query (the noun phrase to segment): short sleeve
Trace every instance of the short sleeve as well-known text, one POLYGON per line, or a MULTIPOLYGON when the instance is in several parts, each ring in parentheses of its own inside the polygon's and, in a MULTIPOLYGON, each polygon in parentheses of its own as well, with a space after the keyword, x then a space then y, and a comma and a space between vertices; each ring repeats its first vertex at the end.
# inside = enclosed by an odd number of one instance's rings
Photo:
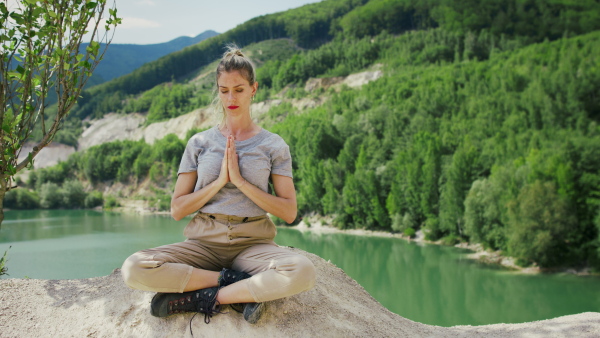
POLYGON ((292 172, 292 161, 289 146, 283 142, 283 145, 276 150, 274 152, 271 159, 271 174, 275 174, 289 177, 293 177, 292 172))
POLYGON ((202 151, 202 148, 197 145, 194 138, 191 138, 188 142, 182 157, 181 160, 178 172, 178 175, 182 173, 193 172, 197 170, 198 156, 202 151))

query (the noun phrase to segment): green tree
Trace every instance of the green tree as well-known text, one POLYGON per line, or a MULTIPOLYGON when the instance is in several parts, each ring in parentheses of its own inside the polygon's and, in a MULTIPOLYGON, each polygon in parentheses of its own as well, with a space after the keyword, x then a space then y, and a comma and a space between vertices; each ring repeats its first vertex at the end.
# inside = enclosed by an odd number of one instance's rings
POLYGON ((77 180, 70 180, 63 183, 61 190, 63 200, 62 203, 64 207, 72 209, 75 208, 80 208, 84 207, 85 200, 87 195, 81 182, 77 180))
POLYGON ((575 229, 577 220, 572 211, 567 200, 558 194, 554 183, 537 181, 532 184, 525 186, 521 191, 516 201, 512 202, 509 207, 509 233, 508 248, 510 253, 525 264, 535 262, 542 267, 553 266, 563 263, 569 258, 568 240, 569 232, 575 229))
POLYGON ((110 8, 106 21, 100 20, 105 16, 106 0, 89 1, 79 0, 50 0, 46 1, 24 0, 9 5, 8 1, 0 2, 0 69, 1 77, 0 90, 1 94, 0 117, 0 225, 4 218, 2 202, 7 191, 12 188, 12 177, 19 171, 30 165, 40 150, 52 142, 63 121, 75 103, 88 79, 100 61, 112 37, 108 34, 110 29, 116 27, 121 21, 116 15, 116 8, 110 8), (17 161, 23 145, 35 128, 41 128, 42 139, 22 162, 17 161), (56 112, 51 118, 46 110, 46 98, 51 90, 55 91, 57 96, 56 112), (89 45, 84 53, 79 53, 84 35, 90 33, 89 45), (105 42, 104 48, 100 49, 100 42, 105 42), (104 33, 99 32, 104 24, 104 33))
POLYGON ((502 187, 495 185, 491 179, 482 179, 474 182, 465 200, 464 225, 464 234, 473 242, 477 242, 481 243, 485 246, 496 250, 501 249, 505 249, 506 236, 501 218, 502 213, 501 200, 502 187))
POLYGON ((101 192, 99 191, 92 191, 86 195, 84 202, 84 206, 87 208, 94 208, 103 204, 103 196, 101 192))
POLYGON ((63 198, 62 194, 59 190, 59 186, 56 183, 48 182, 41 185, 40 192, 39 191, 40 199, 40 207, 48 209, 55 209, 61 207, 63 203, 63 198))
POLYGON ((18 189, 13 189, 7 192, 5 196, 4 206, 8 208, 15 209, 35 209, 39 207, 40 203, 39 197, 35 192, 31 192, 23 187, 18 189))
POLYGON ((442 188, 440 207, 440 229, 448 234, 463 235, 462 231, 464 226, 463 213, 464 215, 464 202, 467 195, 476 176, 477 154, 477 149, 468 140, 457 149, 452 158, 452 162, 446 171, 446 181, 442 188))

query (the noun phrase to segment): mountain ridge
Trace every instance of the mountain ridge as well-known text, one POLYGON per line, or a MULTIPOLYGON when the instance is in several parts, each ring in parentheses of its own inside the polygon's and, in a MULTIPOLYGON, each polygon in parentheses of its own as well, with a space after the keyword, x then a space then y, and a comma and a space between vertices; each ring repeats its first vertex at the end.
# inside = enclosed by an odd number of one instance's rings
MULTIPOLYGON (((121 44, 111 43, 108 47, 107 51, 103 59, 99 64, 93 74, 94 79, 90 80, 96 85, 130 73, 144 64, 155 60, 161 57, 198 43, 220 34, 212 30, 207 30, 193 37, 181 36, 166 42, 151 44, 121 44)), ((88 44, 86 43, 80 47, 84 51, 88 44)), ((102 49, 105 44, 101 44, 102 49)))

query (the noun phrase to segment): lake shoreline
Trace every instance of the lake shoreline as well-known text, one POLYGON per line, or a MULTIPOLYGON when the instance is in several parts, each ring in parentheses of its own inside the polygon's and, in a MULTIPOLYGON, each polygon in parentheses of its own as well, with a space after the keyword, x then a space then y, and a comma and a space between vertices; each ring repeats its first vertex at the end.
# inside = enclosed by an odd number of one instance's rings
MULTIPOLYGON (((464 257, 468 258, 482 264, 497 267, 518 273, 527 274, 570 274, 578 276, 600 276, 600 273, 594 273, 591 268, 587 267, 582 268, 568 267, 546 269, 535 266, 522 267, 516 264, 516 258, 503 255, 501 251, 493 251, 485 248, 479 243, 474 244, 465 242, 461 242, 453 246, 457 248, 474 251, 464 257)), ((317 233, 341 233, 362 236, 371 236, 396 238, 411 242, 436 245, 444 245, 441 240, 435 241, 426 240, 423 232, 419 230, 414 238, 409 237, 400 233, 362 229, 340 229, 333 226, 333 217, 327 216, 312 215, 304 218, 299 224, 292 226, 283 226, 301 231, 309 231, 317 233)))
MULTIPOLYGON (((488 267, 466 258, 471 251, 421 243, 395 240, 398 234, 387 234, 360 230, 342 231, 329 227, 320 228, 322 234, 280 226, 275 241, 284 247, 299 248, 315 254, 341 269, 389 310, 419 322, 447 327, 455 325, 482 325, 540 320, 598 310, 598 288, 600 280, 596 277, 582 278, 570 275, 527 275, 488 267), (449 309, 441 314, 428 309, 449 309), (507 312, 496 309, 513 309, 507 312)), ((180 221, 175 221, 167 214, 143 213, 88 210, 64 210, 15 211, 8 217, 0 249, 7 250, 12 245, 9 255, 9 277, 55 280, 92 278, 106 275, 116 267, 121 266, 126 257, 138 251, 184 240, 183 229, 192 219, 191 215, 180 221)), ((312 224, 314 231, 320 224, 312 224)))
MULTIPOLYGON (((479 243, 474 244, 465 242, 461 242, 453 246, 457 248, 474 251, 464 257, 482 264, 500 268, 523 274, 568 274, 585 277, 588 276, 600 277, 600 273, 595 272, 589 267, 565 267, 546 269, 536 266, 522 267, 516 264, 516 258, 503 255, 501 251, 493 251, 485 248, 479 243)), ((283 225, 282 227, 304 231, 310 231, 318 233, 341 233, 362 236, 369 236, 398 238, 410 242, 438 245, 444 245, 441 240, 435 241, 426 240, 422 231, 417 231, 415 237, 411 238, 400 233, 395 233, 384 231, 361 229, 340 229, 333 226, 333 216, 322 216, 313 214, 303 217, 299 224, 291 226, 283 225)), ((107 212, 133 213, 147 215, 157 215, 170 216, 170 211, 160 211, 155 208, 148 207, 146 200, 139 203, 134 202, 124 203, 121 206, 109 209, 103 209, 99 207, 92 209, 100 212, 109 211, 107 212)))

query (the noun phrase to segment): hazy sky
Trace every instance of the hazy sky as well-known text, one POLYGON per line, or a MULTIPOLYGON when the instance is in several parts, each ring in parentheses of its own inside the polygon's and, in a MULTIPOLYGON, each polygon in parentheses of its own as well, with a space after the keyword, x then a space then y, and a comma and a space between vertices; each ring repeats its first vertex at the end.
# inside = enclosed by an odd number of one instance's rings
MULTIPOLYGON (((117 27, 113 43, 123 43, 148 44, 166 42, 180 36, 195 36, 207 30, 213 30, 222 33, 257 16, 283 11, 310 3, 320 2, 321 0, 215 0, 208 1, 203 0, 116 0, 117 15, 123 19, 123 23, 117 27)), ((111 0, 107 2, 112 4, 111 0)))

